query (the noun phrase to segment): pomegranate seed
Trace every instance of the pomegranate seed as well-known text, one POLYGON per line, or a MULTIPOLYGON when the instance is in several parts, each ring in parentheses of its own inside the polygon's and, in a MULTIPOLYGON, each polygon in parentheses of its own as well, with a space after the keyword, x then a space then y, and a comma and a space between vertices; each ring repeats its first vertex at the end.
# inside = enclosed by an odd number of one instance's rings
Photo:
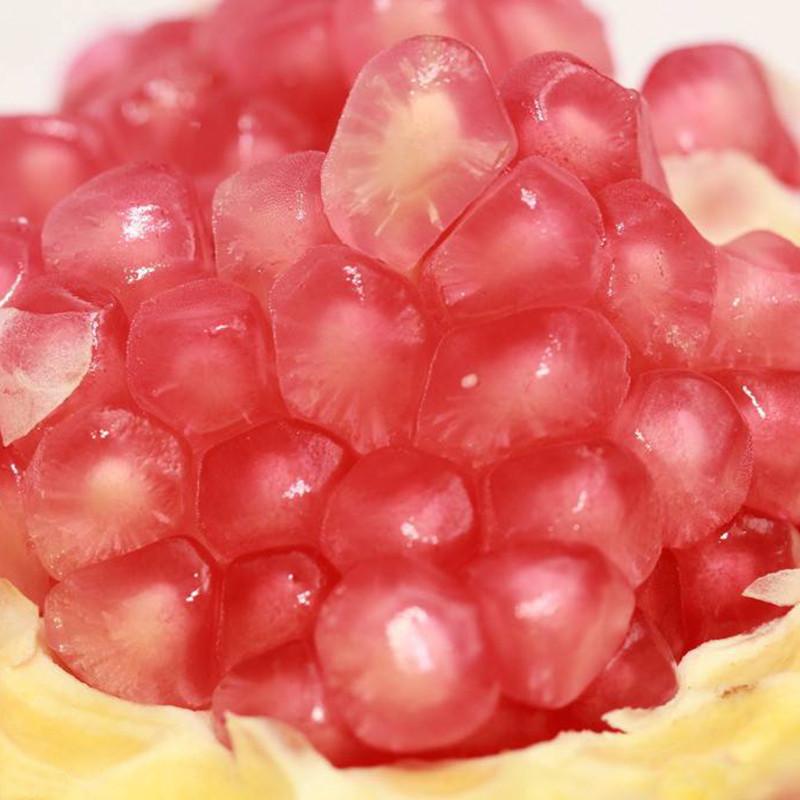
POLYGON ((685 366, 697 360, 703 352, 709 336, 716 281, 716 258, 714 248, 701 237, 682 212, 665 196, 647 184, 631 180, 610 187, 601 193, 600 202, 605 214, 613 261, 603 302, 606 312, 632 349, 636 362, 648 366, 685 366))
POLYGON ((532 157, 524 160, 486 192, 430 256, 423 271, 423 287, 432 302, 452 318, 458 320, 516 311, 532 306, 562 303, 581 304, 593 298, 602 278, 604 229, 597 203, 576 178, 543 159, 532 157))
POLYGON ((199 497, 199 512, 201 523, 211 547, 228 560, 244 554, 269 549, 316 544, 326 499, 348 465, 348 455, 344 447, 321 431, 297 422, 279 421, 268 424, 218 445, 205 455, 201 467, 199 497))
POLYGON ((130 389, 140 406, 183 433, 195 444, 206 443, 253 426, 271 413, 282 410, 277 391, 269 330, 254 296, 239 288, 214 279, 191 283, 163 292, 142 305, 133 319, 128 347, 128 376, 130 389))
POLYGON ((344 247, 331 245, 314 248, 296 265, 282 273, 270 293, 279 377, 283 396, 292 412, 326 427, 345 438, 359 453, 408 439, 430 356, 431 340, 415 289, 400 277, 367 258, 344 247))
POLYGON ((409 753, 448 747, 477 730, 493 714, 499 696, 486 655, 475 609, 453 579, 421 563, 398 558, 362 563, 349 572, 323 604, 316 626, 315 638, 325 685, 333 692, 337 706, 359 739, 371 746, 394 753, 409 753))
POLYGON ((520 155, 542 155, 576 175, 594 191, 627 179, 640 179, 666 192, 666 181, 654 143, 646 104, 637 92, 623 87, 570 54, 550 52, 533 56, 517 64, 506 77, 501 87, 503 98, 519 138, 520 155))
POLYGON ((435 354, 418 422, 417 445, 456 460, 476 465, 486 464, 546 439, 581 435, 601 426, 616 413, 628 389, 627 348, 609 324, 594 311, 567 307, 526 311, 497 320, 461 328, 446 335, 435 354))
POLYGON ((684 613, 690 647, 706 641, 743 633, 786 613, 786 609, 742 596, 742 592, 756 579, 770 573, 800 566, 800 535, 790 523, 759 516, 744 510, 721 532, 677 554, 679 567, 684 613))
POLYGON ((173 533, 183 524, 187 505, 189 460, 182 446, 170 433, 143 417, 123 409, 107 409, 69 417, 44 435, 25 474, 25 499, 29 533, 43 564, 57 579, 81 567, 129 552, 173 533))
POLYGON ((106 86, 108 82, 129 66, 129 53, 135 36, 126 30, 110 30, 77 53, 68 66, 65 75, 62 93, 63 107, 70 111, 79 111, 82 106, 106 86))
POLYGON ((438 760, 477 758, 499 754, 507 751, 519 749, 552 739, 561 731, 561 719, 559 713, 534 709, 506 698, 501 697, 495 712, 476 732, 463 739, 454 746, 443 751, 436 751, 429 756, 438 760))
POLYGON ((311 247, 337 242, 323 211, 320 190, 320 174, 324 154, 315 152, 293 154, 248 168, 226 180, 217 189, 214 201, 214 233, 217 269, 220 277, 240 285, 254 293, 263 306, 267 307, 269 291, 276 276, 303 257, 311 247))
POLYGON ((726 245, 724 249, 730 254, 737 258, 751 263, 763 269, 791 273, 800 273, 800 247, 779 235, 768 230, 756 230, 745 234, 726 245))
POLYGON ((265 97, 307 121, 309 130, 316 134, 312 147, 326 149, 346 96, 346 82, 340 70, 334 47, 332 31, 332 4, 327 0, 297 0, 291 3, 267 2, 263 0, 223 0, 200 27, 198 38, 201 50, 207 53, 243 95, 265 97))
POLYGON ((42 269, 38 238, 33 229, 24 219, 0 221, 0 306, 15 305, 17 296, 30 280, 41 273, 42 269))
POLYGON ((90 281, 113 292, 128 312, 134 312, 143 301, 159 291, 206 276, 212 268, 208 262, 198 202, 188 181, 170 167, 145 164, 131 164, 106 172, 84 185, 60 202, 48 216, 42 232, 43 250, 47 268, 64 276, 90 281))
POLYGON ((718 260, 718 284, 712 319, 712 326, 708 349, 704 361, 717 367, 772 367, 782 369, 800 369, 800 321, 800 272, 777 269, 772 265, 763 266, 761 260, 743 260, 722 251, 718 260))
POLYGON ((667 643, 659 632, 641 613, 637 612, 633 617, 630 628, 621 648, 612 658, 601 673, 570 709, 573 718, 584 727, 597 727, 605 713, 622 708, 653 708, 664 704, 674 697, 678 688, 675 660, 667 643))
POLYGON ((797 448, 785 446, 787 442, 799 441, 800 433, 800 373, 760 370, 717 372, 713 375, 731 394, 750 431, 753 442, 753 479, 746 502, 749 507, 768 514, 778 516, 788 515, 791 519, 800 520, 800 453, 797 448))
POLYGON ((636 452, 651 472, 665 511, 664 545, 671 547, 686 547, 706 537, 735 514, 746 498, 752 475, 751 439, 747 427, 728 393, 717 383, 706 377, 681 370, 665 370, 646 373, 636 381, 624 406, 612 427, 616 439, 636 452))
POLYGON ((18 308, 0 308, 0 429, 5 445, 13 443, 22 453, 31 454, 46 427, 84 409, 124 401, 127 396, 124 368, 124 345, 127 332, 127 320, 112 296, 98 287, 44 277, 25 284, 13 301, 18 308))
POLYGON ((246 662, 227 674, 214 692, 213 707, 216 725, 224 742, 228 740, 223 719, 228 712, 241 716, 259 716, 277 720, 293 728, 305 737, 323 755, 336 765, 342 767, 374 761, 374 755, 350 733, 331 704, 321 678, 310 646, 303 642, 293 642, 281 648, 246 662))
POLYGON ((347 244, 408 273, 442 233, 509 163, 516 151, 516 136, 478 53, 457 40, 434 36, 424 36, 406 40, 373 58, 359 75, 348 99, 322 170, 322 193, 326 211, 335 232, 347 244))
POLYGON ((21 493, 21 479, 22 471, 9 450, 3 448, 0 452, 0 579, 8 579, 24 594, 36 604, 41 605, 50 584, 49 576, 42 566, 29 540, 21 493))
POLYGON ((664 55, 652 68, 646 79, 643 90, 653 110, 657 146, 662 153, 687 152, 703 149, 734 149, 743 151, 767 165, 780 179, 800 185, 800 154, 778 114, 761 65, 752 54, 736 46, 723 44, 713 44, 678 49, 664 55))
POLYGON ((0 117, 0 152, 4 153, 0 170, 0 218, 24 217, 35 224, 40 224, 53 205, 107 165, 108 155, 96 129, 89 123, 65 116, 0 117))
POLYGON ((636 598, 638 607, 651 624, 658 630, 668 645, 675 659, 680 659, 687 652, 685 629, 683 620, 680 582, 677 561, 672 551, 664 550, 653 571, 645 582, 638 588, 636 598))
POLYGON ((334 31, 340 57, 350 78, 355 79, 362 68, 374 55, 409 38, 424 34, 450 37, 472 45, 497 71, 502 71, 494 35, 488 27, 481 0, 389 0, 377 3, 372 0, 337 0, 334 4, 334 31))
POLYGON ((502 56, 507 64, 513 65, 536 53, 544 51, 565 51, 574 54, 607 75, 613 74, 613 60, 606 38, 602 21, 579 0, 490 0, 485 5, 491 23, 499 38, 502 56))
POLYGON ((84 104, 81 110, 104 130, 116 155, 123 161, 149 160, 168 163, 191 174, 199 175, 213 173, 221 168, 229 146, 236 136, 239 107, 238 100, 222 76, 186 48, 166 48, 142 60, 134 48, 122 72, 101 91, 84 104))
POLYGON ((520 457, 509 459, 493 467, 484 480, 485 515, 490 545, 496 547, 512 542, 548 540, 585 543, 598 549, 624 574, 632 585, 640 585, 653 570, 661 551, 662 513, 652 480, 643 464, 630 452, 609 442, 599 441, 559 445, 539 449, 520 457))
POLYGON ((519 545, 478 558, 469 568, 469 584, 479 606, 484 629, 491 645, 503 691, 512 698, 539 708, 561 709, 577 698, 597 676, 622 644, 634 609, 634 596, 625 579, 592 548, 551 542, 542 543, 519 545))
POLYGON ((14 441, 14 449, 27 458, 31 457, 36 446, 47 428, 79 411, 103 406, 123 404, 129 400, 125 372, 125 345, 128 332, 128 321, 118 302, 108 291, 90 284, 46 275, 25 283, 14 298, 14 306, 27 312, 58 317, 74 313, 92 316, 92 354, 89 369, 74 392, 27 435, 14 441))
POLYGON ((115 559, 90 566, 69 575, 48 594, 45 604, 45 636, 50 647, 75 675, 96 689, 134 702, 175 705, 201 709, 209 704, 214 684, 215 579, 211 567, 188 540, 170 539, 115 559))
POLYGON ((477 519, 469 489, 462 475, 447 461, 414 450, 387 448, 368 454, 354 466, 335 490, 330 498, 322 530, 321 544, 324 555, 341 571, 347 571, 359 562, 382 557, 409 556, 442 566, 458 564, 471 554, 477 544, 477 519))
POLYGON ((263 99, 255 99, 245 104, 238 118, 238 131, 235 162, 237 166, 246 169, 255 165, 301 151, 309 151, 318 137, 316 131, 304 120, 274 101, 263 99))
POLYGON ((191 41, 196 23, 192 18, 163 20, 135 32, 117 30, 108 32, 79 52, 67 69, 63 90, 63 106, 69 110, 80 111, 88 104, 116 82, 127 79, 131 70, 171 52, 187 48, 191 41))
POLYGON ((329 577, 325 569, 311 556, 296 551, 283 553, 264 553, 239 559, 229 566, 225 574, 221 638, 221 664, 227 670, 249 658, 310 635, 321 602, 328 588, 329 577))

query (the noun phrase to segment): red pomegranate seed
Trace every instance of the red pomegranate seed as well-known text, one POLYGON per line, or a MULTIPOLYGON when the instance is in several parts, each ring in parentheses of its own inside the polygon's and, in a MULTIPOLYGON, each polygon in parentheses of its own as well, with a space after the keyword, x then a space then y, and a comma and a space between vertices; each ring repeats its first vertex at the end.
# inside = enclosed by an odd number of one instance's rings
POLYGON ((494 548, 513 542, 550 540, 583 543, 597 548, 624 574, 632 585, 640 585, 652 571, 661 552, 662 512, 652 479, 643 464, 629 451, 609 442, 600 440, 541 448, 526 455, 504 461, 493 467, 484 480, 484 510, 490 546, 494 548))
POLYGON ((487 464, 546 439, 578 436, 605 424, 617 411, 629 387, 627 348, 608 322, 592 310, 565 307, 526 311, 500 319, 457 329, 444 337, 435 355, 418 421, 417 444, 423 449, 439 453, 454 460, 475 465, 487 464))
POLYGON ((223 669, 228 670, 249 658, 310 635, 321 602, 328 588, 330 578, 327 572, 315 558, 304 553, 294 551, 281 553, 264 553, 239 559, 228 567, 224 578, 220 659, 223 669))
POLYGON ((534 54, 543 51, 562 51, 573 53, 600 71, 609 75, 613 74, 613 60, 605 34, 603 22, 579 0, 490 0, 485 5, 489 20, 499 38, 501 56, 508 65, 513 65, 534 54))
POLYGON ((316 626, 315 639, 325 685, 333 692, 337 706, 357 737, 371 746, 394 753, 412 753, 451 746, 478 729, 493 714, 498 696, 490 664, 486 657, 477 612, 455 580, 417 561, 389 559, 362 563, 349 572, 323 604, 316 626))
POLYGON ((685 621, 690 646, 694 647, 703 642, 746 632, 786 613, 786 609, 742 596, 742 592, 758 578, 770 573, 800 566, 800 535, 790 523, 756 515, 745 510, 719 533, 677 554, 679 567, 685 621))
POLYGON ((745 234, 726 245, 724 249, 733 256, 753 264, 763 269, 789 273, 800 273, 800 248, 792 242, 771 231, 763 230, 757 230, 745 234))
POLYGON ((372 453, 359 460, 334 491, 329 501, 322 529, 321 542, 322 552, 340 571, 345 572, 361 561, 382 557, 405 556, 448 567, 462 562, 475 550, 477 543, 477 516, 468 486, 464 478, 454 466, 445 460, 413 450, 397 448, 386 448, 372 453))
POLYGON ((721 251, 718 260, 718 285, 714 305, 708 351, 704 359, 708 364, 719 367, 769 367, 782 369, 800 370, 800 272, 775 268, 778 264, 762 266, 762 259, 745 260, 721 251))
POLYGON ((532 306, 562 303, 582 304, 593 297, 602 280, 605 231, 600 211, 594 199, 577 179, 544 159, 533 157, 525 159, 487 191, 429 257, 423 271, 422 286, 432 303, 452 319, 459 320, 516 311, 532 306))
POLYGON ((256 98, 245 104, 239 115, 237 125, 238 133, 236 145, 236 155, 233 161, 239 168, 246 169, 258 164, 312 148, 317 135, 308 122, 276 102, 261 98, 256 98))
POLYGON ((79 111, 115 83, 128 77, 131 70, 173 51, 188 48, 197 22, 189 17, 161 21, 137 31, 116 30, 107 32, 79 52, 67 69, 63 89, 63 106, 70 110, 79 111))
POLYGON ((169 433, 144 417, 123 409, 106 409, 68 417, 45 434, 25 474, 25 500, 29 533, 43 564, 57 579, 81 567, 132 551, 175 532, 183 523, 188 505, 189 473, 188 457, 181 444, 169 433))
POLYGON ((667 643, 676 660, 681 659, 687 651, 685 629, 683 619, 680 580, 676 558, 672 551, 664 550, 651 575, 636 591, 637 606, 648 620, 660 633, 667 643))
POLYGON ((617 441, 634 450, 650 470, 665 511, 664 545, 671 547, 686 547, 706 537, 732 517, 742 505, 749 489, 752 472, 751 440, 747 427, 729 394, 717 382, 698 374, 677 370, 647 372, 635 382, 623 408, 611 427, 617 441))
POLYGON ((625 579, 592 548, 549 542, 516 546, 480 557, 469 568, 469 584, 480 609, 482 624, 489 640, 504 693, 516 700, 540 708, 560 709, 577 698, 597 676, 622 644, 634 609, 634 596, 625 579))
POLYGON ((41 606, 50 584, 49 576, 42 566, 29 540, 21 493, 21 479, 22 471, 9 449, 1 449, 0 454, 0 578, 9 580, 32 601, 41 606))
POLYGON ((133 49, 121 71, 101 90, 82 105, 81 112, 96 121, 107 134, 110 145, 120 160, 167 162, 191 174, 202 175, 221 170, 229 146, 236 136, 239 101, 223 76, 186 48, 166 47, 143 58, 133 49))
POLYGON ((320 173, 324 155, 318 151, 292 154, 245 169, 220 184, 215 193, 213 219, 217 271, 220 277, 242 286, 255 294, 266 309, 270 289, 276 276, 302 258, 311 247, 337 242, 323 211, 320 189, 320 173))
POLYGON ((210 546, 226 560, 262 550, 317 544, 325 500, 349 464, 348 454, 343 446, 321 431, 299 422, 278 420, 216 446, 205 455, 201 467, 199 497, 200 520, 210 546))
POLYGON ((547 711, 532 708, 508 699, 501 697, 495 712, 476 732, 463 739, 454 746, 443 751, 434 751, 429 757, 440 761, 444 759, 465 759, 492 756, 553 739, 563 728, 562 713, 547 711))
POLYGON ((431 338, 416 290, 406 280, 348 248, 330 245, 311 249, 304 259, 278 277, 270 296, 280 385, 288 407, 295 414, 326 427, 346 439, 359 453, 408 439, 430 357, 431 338))
POLYGON ((45 631, 47 642, 56 654, 76 676, 98 690, 135 702, 174 705, 201 709, 209 704, 214 685, 215 595, 215 578, 211 567, 188 540, 170 539, 115 559, 87 567, 72 574, 50 591, 45 601, 45 631))
POLYGON ((606 313, 631 347, 636 363, 648 366, 683 366, 695 362, 703 353, 709 336, 716 281, 716 256, 713 247, 701 237, 682 212, 665 196, 647 184, 631 180, 610 187, 601 193, 600 202, 605 214, 613 261, 603 302, 606 313))
POLYGON ((310 147, 326 149, 346 96, 346 83, 335 52, 332 31, 332 4, 327 0, 294 0, 290 3, 255 0, 223 0, 200 27, 198 36, 201 52, 207 53, 243 95, 265 97, 307 121, 309 131, 316 135, 310 147))
POLYGON ((629 630, 620 650, 614 655, 605 668, 570 709, 571 715, 582 727, 595 728, 600 726, 603 715, 611 711, 624 708, 654 708, 662 705, 674 697, 678 688, 675 660, 667 643, 659 632, 642 613, 636 612, 633 617, 629 630))
POLYGON ((0 118, 0 151, 3 155, 0 171, 0 218, 24 217, 35 224, 40 224, 51 207, 63 197, 107 166, 108 154, 97 130, 89 123, 66 116, 21 116, 0 118))
POLYGON ((457 40, 434 36, 420 36, 402 42, 371 60, 354 84, 323 167, 322 190, 325 209, 335 232, 345 243, 404 272, 410 272, 440 235, 509 163, 516 151, 516 137, 496 91, 477 52, 457 40))
POLYGON ((107 31, 78 52, 68 65, 65 75, 62 90, 63 105, 67 110, 76 111, 86 102, 94 96, 115 76, 121 73, 129 64, 128 56, 134 36, 131 32, 122 29, 107 31))
POLYGON ((82 186, 59 203, 48 216, 42 232, 43 251, 47 268, 63 276, 90 281, 113 292, 128 312, 133 312, 146 299, 158 292, 208 275, 212 268, 208 261, 198 202, 188 180, 169 167, 146 164, 131 164, 108 171, 82 186))
POLYGON ((372 0, 334 0, 334 30, 338 52, 350 78, 354 79, 365 64, 376 54, 411 37, 428 34, 450 37, 474 46, 497 73, 502 71, 494 33, 489 28, 481 0, 388 0, 376 3, 372 0))
POLYGON ((22 287, 14 302, 18 308, 0 308, 0 431, 6 445, 13 443, 23 454, 30 454, 47 426, 86 408, 121 402, 127 397, 124 368, 124 345, 127 332, 127 321, 113 297, 102 289, 74 282, 62 282, 49 277, 34 280, 22 287))
POLYGON ((323 684, 310 646, 303 642, 293 642, 281 648, 246 662, 227 674, 215 691, 213 699, 213 710, 217 727, 223 742, 229 739, 224 724, 226 714, 230 713, 241 716, 265 717, 287 724, 301 734, 323 755, 337 766, 343 767, 372 762, 375 757, 366 746, 357 741, 346 727, 333 707, 323 684))
POLYGON ((255 298, 238 287, 212 279, 192 283, 163 292, 142 305, 133 319, 128 346, 128 377, 130 389, 140 406, 183 433, 195 444, 206 443, 253 426, 283 407, 277 392, 270 332, 255 298))
POLYGON ((653 110, 657 146, 662 153, 687 152, 704 149, 733 149, 742 150, 768 166, 780 179, 796 184, 800 183, 800 155, 776 109, 762 66, 752 54, 736 46, 724 44, 713 44, 677 49, 661 57, 647 76, 643 91, 653 110))
POLYGON ((506 77, 501 86, 502 96, 519 137, 520 155, 542 155, 576 175, 594 191, 625 179, 639 179, 666 191, 666 181, 654 143, 646 104, 637 92, 623 87, 571 54, 550 52, 533 56, 517 64, 506 77))
MULTIPOLYGON (((125 403, 129 398, 125 373, 125 345, 128 332, 128 321, 118 302, 108 291, 90 284, 46 275, 24 283, 14 298, 13 305, 18 309, 38 315, 49 315, 63 320, 63 315, 91 315, 92 351, 89 369, 74 392, 26 436, 13 442, 15 450, 29 458, 47 428, 77 412, 92 408, 125 403)), ((17 400, 24 402, 25 390, 17 400)))
POLYGON ((800 373, 765 370, 739 370, 714 372, 713 377, 729 391, 749 428, 753 442, 753 479, 746 503, 750 508, 779 517, 786 515, 791 519, 800 520, 800 452, 794 447, 788 447, 786 442, 794 442, 800 435, 800 373))

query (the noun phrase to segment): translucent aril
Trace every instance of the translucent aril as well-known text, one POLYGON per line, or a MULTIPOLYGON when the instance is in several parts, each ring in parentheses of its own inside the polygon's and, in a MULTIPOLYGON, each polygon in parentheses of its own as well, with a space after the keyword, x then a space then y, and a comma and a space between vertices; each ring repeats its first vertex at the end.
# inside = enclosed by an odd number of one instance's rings
POLYGON ((446 567, 461 564, 478 546, 478 518, 468 481, 453 464, 434 456, 406 448, 385 448, 366 455, 357 462, 334 490, 328 504, 321 535, 321 551, 342 573, 361 561, 382 557, 403 556, 446 567))
POLYGON ((493 714, 499 697, 492 667, 487 657, 476 609, 455 579, 419 562, 402 559, 388 559, 361 563, 349 572, 324 602, 316 625, 315 642, 325 686, 331 691, 338 710, 359 739, 372 746, 398 755, 449 747, 478 729, 493 714))
POLYGON ((478 53, 464 43, 440 36, 420 36, 401 42, 371 60, 355 80, 322 169, 322 199, 333 230, 348 245, 384 262, 401 272, 408 273, 453 221, 471 204, 512 159, 516 151, 516 137, 495 88, 478 53))
POLYGON ((190 471, 188 455, 180 441, 165 429, 140 414, 124 409, 102 409, 68 417, 45 433, 24 476, 26 521, 31 539, 42 562, 51 574, 59 579, 81 567, 126 553, 173 534, 185 523, 190 500, 190 471))
POLYGON ((520 312, 497 320, 460 327, 444 336, 435 353, 418 419, 416 443, 421 448, 470 465, 484 465, 544 441, 579 436, 601 429, 618 410, 629 386, 627 347, 609 323, 595 311, 569 307, 553 307, 520 312))
POLYGON ((627 399, 611 430, 617 441, 634 450, 650 471, 665 512, 664 544, 669 547, 686 547, 710 535, 734 515, 742 505, 748 493, 752 475, 752 454, 750 432, 733 400, 720 384, 700 374, 679 370, 665 370, 646 373, 635 382, 627 399))

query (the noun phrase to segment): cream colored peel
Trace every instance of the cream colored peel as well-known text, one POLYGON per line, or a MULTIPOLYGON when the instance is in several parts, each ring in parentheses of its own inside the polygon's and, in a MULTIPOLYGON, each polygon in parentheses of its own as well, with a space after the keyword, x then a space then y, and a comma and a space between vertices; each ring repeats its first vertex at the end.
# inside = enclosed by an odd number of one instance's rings
POLYGON ((687 156, 671 156, 664 159, 664 165, 673 198, 704 236, 716 244, 723 244, 751 230, 769 229, 800 245, 800 195, 777 180, 768 169, 744 154, 734 151, 719 152, 700 152, 687 156))
POLYGON ((680 669, 682 689, 675 701, 652 712, 617 711, 608 718, 626 734, 568 734, 546 744, 499 757, 424 767, 335 770, 286 729, 254 719, 231 719, 233 754, 215 741, 208 715, 171 708, 138 706, 103 695, 78 682, 54 664, 37 643, 38 621, 34 607, 6 582, 0 581, 0 799, 5 800, 400 800, 448 798, 463 800, 576 800, 789 800, 800 785, 800 607, 756 634, 708 644, 686 657, 680 669))

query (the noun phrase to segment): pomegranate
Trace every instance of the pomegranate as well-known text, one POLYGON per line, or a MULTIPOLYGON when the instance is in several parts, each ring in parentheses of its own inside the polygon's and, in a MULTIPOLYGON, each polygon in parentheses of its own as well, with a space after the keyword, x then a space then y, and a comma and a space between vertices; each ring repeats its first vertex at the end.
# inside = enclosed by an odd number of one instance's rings
POLYGON ((709 243, 669 195, 660 155, 708 148, 743 150, 788 183, 800 183, 800 161, 756 57, 726 44, 670 53, 653 68, 641 94, 616 83, 600 21, 577 0, 223 0, 205 15, 107 35, 84 52, 69 70, 60 112, 0 120, 0 570, 41 609, 46 647, 60 666, 97 691, 139 704, 180 706, 174 718, 206 724, 207 747, 237 746, 236 714, 270 719, 282 726, 281 746, 305 740, 337 767, 487 756, 545 741, 567 729, 604 730, 621 719, 609 711, 662 706, 678 691, 677 660, 708 640, 750 632, 784 611, 745 591, 764 576, 800 568, 800 327, 800 248, 769 230, 752 231, 722 246, 709 243))

